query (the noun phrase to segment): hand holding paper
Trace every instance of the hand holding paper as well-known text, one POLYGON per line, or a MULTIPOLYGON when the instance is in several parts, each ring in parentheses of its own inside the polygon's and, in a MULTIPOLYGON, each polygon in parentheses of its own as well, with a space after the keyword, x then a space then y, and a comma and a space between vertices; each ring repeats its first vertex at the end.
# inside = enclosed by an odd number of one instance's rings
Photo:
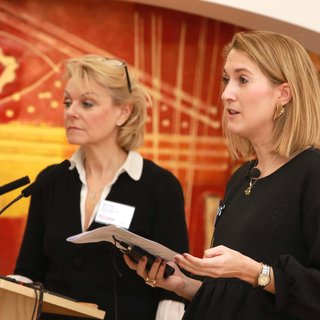
MULTIPOLYGON (((167 261, 172 261, 174 257, 178 253, 156 242, 146 239, 118 226, 113 225, 109 225, 94 230, 81 233, 67 238, 67 241, 75 243, 87 243, 105 241, 110 242, 115 245, 123 252, 127 254, 132 260, 136 262, 144 255, 148 257, 148 267, 150 268, 156 256, 167 261)), ((167 265, 166 277, 170 275, 175 271, 171 266, 167 265)))

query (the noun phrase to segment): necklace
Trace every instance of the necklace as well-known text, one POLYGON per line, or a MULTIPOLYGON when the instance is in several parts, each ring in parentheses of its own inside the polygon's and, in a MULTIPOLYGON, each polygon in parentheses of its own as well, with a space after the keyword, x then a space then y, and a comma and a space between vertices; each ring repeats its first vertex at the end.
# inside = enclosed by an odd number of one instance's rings
POLYGON ((249 185, 244 191, 245 195, 248 196, 251 194, 251 191, 254 185, 258 180, 258 178, 252 178, 251 176, 250 180, 249 185))
MULTIPOLYGON (((244 191, 245 195, 248 196, 251 194, 252 189, 255 184, 259 179, 261 176, 261 171, 255 166, 258 164, 258 160, 256 160, 253 167, 250 171, 249 173, 250 177, 249 185, 244 191)), ((271 164, 265 171, 265 173, 263 176, 264 176, 269 173, 269 170, 273 167, 274 167, 276 161, 280 159, 277 157, 275 157, 271 164)), ((283 164, 281 161, 277 167, 278 169, 282 163, 283 164)), ((285 160, 284 164, 286 162, 285 160)))
POLYGON ((88 196, 94 200, 96 199, 97 195, 99 195, 104 188, 103 186, 102 188, 96 191, 92 192, 88 190, 87 193, 88 196))

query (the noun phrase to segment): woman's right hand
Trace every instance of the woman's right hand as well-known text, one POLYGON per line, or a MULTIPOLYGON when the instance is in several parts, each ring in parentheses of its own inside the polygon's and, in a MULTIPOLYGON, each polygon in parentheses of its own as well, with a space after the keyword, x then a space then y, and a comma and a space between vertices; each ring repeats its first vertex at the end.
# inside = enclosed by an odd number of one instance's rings
POLYGON ((144 279, 147 284, 154 282, 153 287, 160 287, 165 289, 176 293, 179 295, 184 296, 184 289, 189 278, 182 273, 179 268, 174 262, 167 263, 175 269, 175 271, 170 277, 164 278, 164 274, 165 268, 167 262, 160 259, 161 258, 156 258, 149 271, 146 269, 147 261, 147 257, 142 257, 137 264, 131 260, 128 256, 124 254, 124 259, 129 268, 136 271, 138 275, 144 279))

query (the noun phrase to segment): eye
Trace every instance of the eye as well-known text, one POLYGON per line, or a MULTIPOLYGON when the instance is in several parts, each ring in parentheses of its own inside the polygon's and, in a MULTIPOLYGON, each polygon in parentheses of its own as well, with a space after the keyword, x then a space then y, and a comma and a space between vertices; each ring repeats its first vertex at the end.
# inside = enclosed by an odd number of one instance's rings
POLYGON ((239 82, 242 84, 249 82, 248 81, 245 77, 241 76, 239 78, 239 82))
POLYGON ((71 106, 72 102, 72 100, 68 98, 65 98, 63 102, 63 103, 65 107, 65 108, 69 108, 71 106))
POLYGON ((223 77, 222 75, 222 81, 224 85, 227 85, 228 84, 230 80, 228 76, 224 75, 223 77))
POLYGON ((93 102, 88 100, 84 100, 83 102, 82 100, 82 104, 84 108, 90 108, 94 106, 94 103, 93 102))

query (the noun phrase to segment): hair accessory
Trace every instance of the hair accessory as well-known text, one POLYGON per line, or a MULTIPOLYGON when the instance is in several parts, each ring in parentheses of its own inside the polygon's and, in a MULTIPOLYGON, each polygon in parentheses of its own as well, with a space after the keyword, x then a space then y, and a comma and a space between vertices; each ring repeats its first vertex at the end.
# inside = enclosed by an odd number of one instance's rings
POLYGON ((275 120, 280 117, 285 113, 285 109, 284 107, 281 103, 277 103, 276 110, 274 114, 273 120, 275 120))
POLYGON ((101 59, 105 59, 104 60, 112 63, 116 66, 124 67, 125 74, 127 82, 127 85, 129 93, 132 93, 132 87, 129 75, 128 68, 126 62, 120 59, 114 58, 109 58, 105 57, 101 59))

